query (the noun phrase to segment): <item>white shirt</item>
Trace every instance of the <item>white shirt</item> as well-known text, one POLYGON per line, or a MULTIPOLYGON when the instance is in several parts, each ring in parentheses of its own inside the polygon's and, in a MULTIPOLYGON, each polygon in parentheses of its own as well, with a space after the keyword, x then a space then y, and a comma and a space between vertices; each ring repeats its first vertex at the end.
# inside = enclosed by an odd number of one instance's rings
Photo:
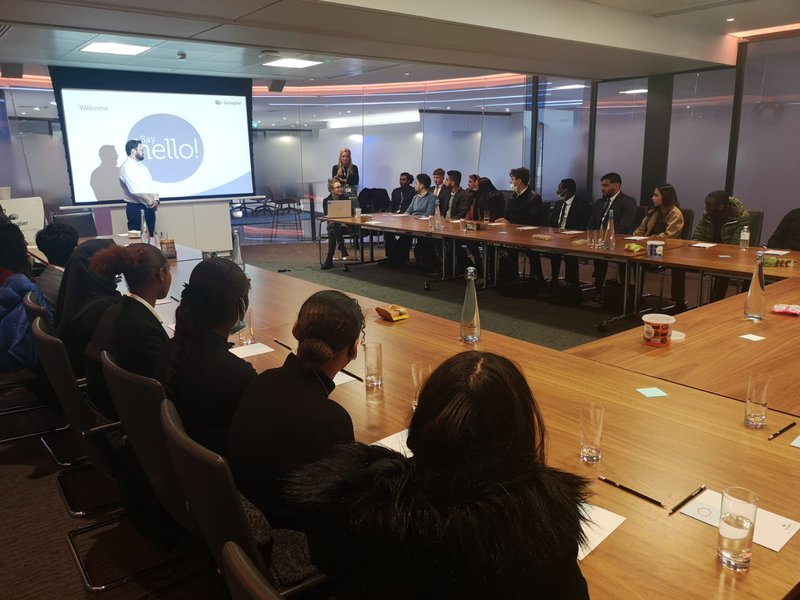
POLYGON ((142 204, 148 206, 155 200, 158 201, 158 195, 155 191, 155 186, 148 168, 141 162, 133 158, 128 157, 123 163, 120 168, 119 177, 125 201, 134 204, 142 204))
POLYGON ((162 318, 156 311, 154 307, 150 305, 147 301, 135 294, 129 291, 126 295, 132 299, 137 301, 147 308, 161 324, 162 318))

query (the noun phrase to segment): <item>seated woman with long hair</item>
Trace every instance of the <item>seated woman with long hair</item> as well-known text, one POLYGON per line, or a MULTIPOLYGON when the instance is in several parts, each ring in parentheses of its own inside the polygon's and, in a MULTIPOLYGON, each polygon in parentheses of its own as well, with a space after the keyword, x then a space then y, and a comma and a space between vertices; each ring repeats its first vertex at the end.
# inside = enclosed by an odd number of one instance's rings
MULTIPOLYGON (((634 232, 634 236, 645 236, 659 238, 680 239, 683 233, 684 225, 684 219, 680 206, 675 188, 669 183, 655 188, 652 198, 653 206, 647 213, 639 226, 634 232)), ((671 296, 676 304, 676 309, 680 311, 686 309, 685 292, 685 271, 673 268, 671 278, 671 296)))
POLYGON ((320 458, 335 445, 352 441, 354 437, 352 421, 346 410, 328 397, 335 387, 333 380, 338 371, 355 358, 364 324, 363 313, 355 300, 333 289, 315 293, 304 302, 291 332, 298 341, 297 353, 288 355, 282 367, 265 371, 255 378, 243 396, 232 422, 227 458, 240 491, 267 516, 273 526, 292 527, 293 517, 280 497, 284 479, 289 473, 320 458))
MULTIPOLYGON (((325 261, 321 267, 321 270, 333 269, 333 258, 337 247, 339 248, 343 260, 349 255, 345 245, 344 235, 350 232, 350 228, 338 223, 328 223, 328 251, 325 261)), ((326 216, 328 213, 328 202, 333 201, 350 200, 344 193, 344 185, 335 178, 330 178, 328 182, 329 195, 323 201, 323 211, 326 216)))
POLYGON ((247 362, 229 352, 228 336, 234 325, 245 315, 249 302, 250 283, 241 268, 231 261, 223 258, 212 258, 198 263, 182 293, 180 306, 176 310, 175 335, 164 347, 155 375, 164 384, 168 397, 174 402, 189 435, 201 444, 217 453, 226 454, 229 428, 236 408, 245 390, 256 375, 255 369, 247 362))
POLYGON ((337 597, 403 599, 588 598, 587 586, 576 561, 578 548, 583 539, 581 504, 587 496, 587 480, 545 465, 545 430, 539 410, 524 376, 512 362, 496 354, 472 351, 453 356, 436 369, 420 391, 418 406, 409 426, 407 444, 413 455, 410 459, 382 446, 345 445, 290 478, 284 493, 294 504, 308 536, 313 561, 338 584, 337 597))
POLYGON ((116 421, 117 415, 105 382, 100 363, 100 353, 105 349, 122 368, 134 373, 153 378, 157 363, 168 337, 154 308, 157 300, 167 296, 172 281, 170 267, 164 254, 157 247, 147 244, 138 243, 127 246, 111 246, 96 253, 90 263, 90 269, 103 280, 121 273, 125 277, 129 292, 120 302, 111 306, 104 312, 86 349, 86 373, 90 402, 106 417, 116 421))

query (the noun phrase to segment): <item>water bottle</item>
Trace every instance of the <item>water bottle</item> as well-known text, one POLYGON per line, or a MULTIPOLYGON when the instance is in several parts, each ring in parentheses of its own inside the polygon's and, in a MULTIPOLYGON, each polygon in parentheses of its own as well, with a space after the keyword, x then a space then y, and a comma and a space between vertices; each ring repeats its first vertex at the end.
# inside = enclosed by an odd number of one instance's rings
POLYGON ((475 283, 477 276, 477 271, 475 267, 467 267, 465 278, 467 283, 462 311, 460 326, 460 334, 462 342, 469 343, 475 343, 480 341, 480 336, 481 330, 475 283))
POLYGON ((764 252, 759 250, 756 254, 756 265, 752 277, 750 287, 745 299, 744 311, 745 317, 757 321, 761 320, 765 317, 766 311, 766 297, 763 260, 764 252))
POLYGON ((239 235, 237 228, 233 228, 233 240, 232 259, 235 264, 245 271, 246 267, 242 256, 239 235))
POLYGON ((144 243, 148 243, 149 234, 146 221, 144 209, 140 209, 140 229, 141 241, 144 243))
POLYGON ((444 226, 443 225, 442 218, 440 210, 438 203, 435 208, 435 212, 433 218, 433 229, 438 232, 443 230, 444 226))
POLYGON ((741 231, 740 238, 740 251, 747 251, 750 244, 750 231, 748 226, 744 226, 743 230, 741 231))
POLYGON ((610 250, 615 250, 615 238, 614 219, 614 215, 613 210, 608 210, 608 217, 605 235, 605 247, 610 250))

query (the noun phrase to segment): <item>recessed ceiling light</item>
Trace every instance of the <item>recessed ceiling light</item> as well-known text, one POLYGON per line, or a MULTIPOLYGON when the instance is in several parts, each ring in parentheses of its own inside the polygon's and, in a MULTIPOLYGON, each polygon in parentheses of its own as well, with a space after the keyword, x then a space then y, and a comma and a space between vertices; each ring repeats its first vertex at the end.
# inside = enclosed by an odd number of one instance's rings
POLYGON ((276 126, 277 124, 276 123, 272 123, 272 126, 276 126))
POLYGON ((312 117, 316 117, 317 115, 316 114, 312 114, 312 117))
POLYGON ((283 120, 287 120, 287 117, 283 117, 283 120))
POLYGON ((19 114, 23 115, 26 115, 26 112, 22 112, 19 114))
POLYGON ((402 75, 406 76, 410 76, 410 73, 408 72, 406 72, 402 75))
POLYGON ((150 46, 137 45, 112 42, 93 42, 79 50, 82 52, 98 53, 131 56, 136 56, 150 49, 150 46))
POLYGON ((734 22, 735 20, 735 18, 731 17, 732 18, 727 18, 726 21, 729 22, 734 22))
POLYGON ((449 106, 446 107, 447 110, 451 110, 451 107, 449 106))
POLYGON ((510 108, 506 107, 505 110, 505 112, 510 112, 510 108))
POLYGON ((50 104, 50 105, 54 105, 55 107, 56 103, 55 101, 51 101, 50 104))
POLYGON ((634 90, 628 90, 618 92, 621 94, 644 94, 648 92, 648 90, 646 89, 632 89, 634 90))
POLYGON ((37 106, 35 107, 34 108, 35 111, 39 111, 41 110, 40 107, 37 106))
POLYGON ((297 68, 295 69, 305 68, 316 65, 321 64, 321 61, 312 61, 300 59, 288 58, 280 59, 267 63, 263 63, 263 66, 267 66, 287 68, 297 68))
POLYGON ((582 84, 572 84, 570 85, 566 85, 550 88, 550 91, 569 90, 581 89, 589 87, 589 86, 582 84))

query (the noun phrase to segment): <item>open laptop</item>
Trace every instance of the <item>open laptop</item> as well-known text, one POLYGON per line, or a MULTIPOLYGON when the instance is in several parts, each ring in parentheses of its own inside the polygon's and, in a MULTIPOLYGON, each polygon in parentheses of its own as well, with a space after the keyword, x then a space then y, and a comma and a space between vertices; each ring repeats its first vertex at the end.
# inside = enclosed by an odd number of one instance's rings
POLYGON ((327 216, 333 218, 343 218, 352 216, 352 202, 349 200, 329 201, 328 204, 328 212, 327 216))

